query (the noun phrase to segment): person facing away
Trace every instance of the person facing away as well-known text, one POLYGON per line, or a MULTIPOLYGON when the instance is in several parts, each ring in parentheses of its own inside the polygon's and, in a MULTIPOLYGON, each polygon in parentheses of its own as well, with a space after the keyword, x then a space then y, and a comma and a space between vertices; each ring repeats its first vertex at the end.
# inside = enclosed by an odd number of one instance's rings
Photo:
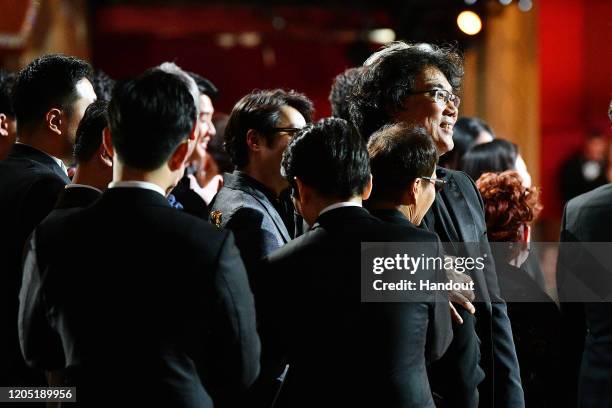
POLYGON ((77 128, 87 106, 97 99, 90 81, 91 68, 87 63, 76 58, 53 54, 37 58, 19 72, 13 90, 13 103, 18 126, 18 139, 5 160, 0 161, 0 223, 2 230, 0 237, 0 262, 2 266, 0 281, 0 385, 7 386, 25 385, 29 386, 46 384, 41 373, 35 373, 25 365, 19 347, 17 328, 18 295, 21 279, 21 266, 24 244, 34 228, 53 208, 59 194, 70 180, 67 175, 65 163, 70 162, 77 128))
MULTIPOLYGON (((395 225, 383 222, 369 214, 362 206, 362 200, 370 195, 372 183, 368 155, 364 142, 350 125, 342 119, 328 118, 302 129, 291 142, 283 156, 282 167, 284 176, 292 186, 295 206, 312 229, 265 257, 254 285, 260 294, 262 344, 264 352, 268 347, 285 354, 290 367, 275 406, 282 407, 324 407, 357 406, 398 407, 408 406, 434 407, 426 372, 426 357, 439 358, 451 341, 450 317, 446 298, 440 299, 446 326, 440 323, 438 335, 439 349, 427 356, 431 321, 436 305, 435 295, 418 301, 372 303, 360 301, 360 255, 362 242, 413 242, 421 244, 425 255, 439 254, 438 240, 434 234, 409 225, 395 225), (313 157, 317 157, 317 166, 312 165, 313 157)), ((424 279, 439 279, 440 271, 428 271, 432 275, 422 275, 424 279)))
MULTIPOLYGON (((446 181, 446 187, 437 193, 434 203, 423 219, 423 227, 437 234, 443 243, 449 243, 447 255, 480 257, 486 254, 485 269, 473 269, 470 277, 474 280, 476 314, 472 316, 470 308, 458 308, 463 324, 454 327, 454 340, 445 356, 433 366, 432 388, 440 398, 437 402, 440 406, 465 407, 524 407, 523 391, 521 387, 519 367, 505 304, 500 294, 496 273, 487 238, 482 200, 473 181, 464 173, 439 167, 435 170, 438 178, 446 181)), ((363 71, 349 100, 351 119, 365 140, 384 125, 395 123, 423 126, 430 135, 440 156, 453 149, 453 129, 459 113, 460 98, 456 95, 463 76, 463 60, 454 48, 424 44, 409 44, 396 41, 375 53, 366 60, 363 71)))
POLYGON ((24 357, 29 365, 47 370, 62 369, 66 384, 78 388, 77 401, 83 406, 106 406, 117 402, 138 406, 150 404, 181 407, 233 406, 230 401, 253 382, 259 371, 259 340, 255 327, 254 303, 244 267, 230 231, 217 229, 203 220, 172 208, 165 196, 183 173, 186 160, 193 148, 196 114, 194 99, 182 79, 157 69, 150 69, 136 79, 120 83, 114 89, 109 108, 109 127, 104 130, 104 146, 113 158, 113 181, 91 207, 46 222, 36 229, 28 243, 20 295, 19 334, 24 357))
POLYGON ((16 121, 12 98, 12 89, 15 79, 15 74, 4 70, 0 70, 0 160, 5 159, 12 147, 16 139, 17 126, 16 121))

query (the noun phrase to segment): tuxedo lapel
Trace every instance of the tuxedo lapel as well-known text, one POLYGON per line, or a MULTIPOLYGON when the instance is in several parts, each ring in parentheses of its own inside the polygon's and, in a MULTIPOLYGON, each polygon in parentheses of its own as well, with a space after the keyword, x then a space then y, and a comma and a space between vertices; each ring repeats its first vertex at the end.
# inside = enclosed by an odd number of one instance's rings
POLYGON ((437 195, 436 200, 441 199, 440 206, 440 210, 445 210, 449 217, 441 217, 449 234, 449 238, 455 242, 479 242, 479 238, 474 218, 468 206, 467 201, 452 173, 447 172, 442 168, 438 168, 438 177, 445 179, 447 183, 444 189, 437 195))

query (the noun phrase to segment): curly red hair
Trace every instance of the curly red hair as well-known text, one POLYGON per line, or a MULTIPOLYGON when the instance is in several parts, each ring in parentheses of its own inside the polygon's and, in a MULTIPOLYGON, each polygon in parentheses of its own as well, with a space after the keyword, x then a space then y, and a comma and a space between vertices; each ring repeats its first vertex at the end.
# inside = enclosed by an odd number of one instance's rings
POLYGON ((478 179, 476 183, 484 202, 484 209, 489 241, 498 242, 518 242, 525 227, 530 225, 538 215, 542 208, 539 198, 539 191, 534 187, 525 188, 522 184, 522 179, 516 171, 511 170, 500 173, 485 173, 478 179))

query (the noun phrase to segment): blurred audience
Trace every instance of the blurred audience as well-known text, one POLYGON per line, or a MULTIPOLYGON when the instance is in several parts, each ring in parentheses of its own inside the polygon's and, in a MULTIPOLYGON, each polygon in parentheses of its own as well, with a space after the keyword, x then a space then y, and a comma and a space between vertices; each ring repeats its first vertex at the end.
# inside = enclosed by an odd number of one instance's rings
POLYGON ((0 160, 5 159, 11 150, 17 135, 17 127, 15 113, 12 98, 12 89, 15 79, 15 74, 4 70, 0 70, 0 160))
POLYGON ((363 69, 362 67, 354 67, 346 70, 342 73, 336 76, 333 81, 329 97, 331 108, 331 113, 332 117, 341 118, 350 121, 349 105, 348 100, 359 77, 362 73, 363 69))
POLYGON ((475 145, 466 152, 461 160, 459 169, 467 173, 473 180, 477 180, 484 172, 500 172, 508 170, 515 170, 520 176, 525 187, 530 187, 532 183, 531 176, 523 159, 518 150, 518 146, 511 142, 501 139, 496 139, 489 142, 475 145))
POLYGON ((92 83, 93 87, 98 99, 105 101, 110 101, 112 93, 113 88, 116 82, 114 79, 113 79, 102 70, 96 69, 93 74, 92 79, 92 83))
POLYGON ((566 160, 562 166, 559 180, 561 193, 564 203, 579 195, 592 190, 608 182, 607 176, 608 156, 609 142, 603 133, 598 132, 589 134, 580 152, 574 153, 571 157, 566 160))
POLYGON ((495 139, 495 135, 489 126, 481 119, 474 117, 461 117, 456 122, 453 129, 453 136, 454 148, 449 152, 440 158, 439 165, 451 169, 459 170, 462 158, 469 149, 474 146, 479 144, 491 142, 495 139))
POLYGON ((502 297, 506 300, 519 362, 526 407, 554 407, 565 406, 558 391, 562 358, 560 351, 560 313, 556 304, 531 278, 522 268, 529 255, 531 226, 541 209, 538 190, 533 187, 524 187, 522 178, 518 172, 509 170, 499 173, 485 173, 477 180, 477 186, 483 198, 487 225, 487 233, 492 246, 502 297))
MULTIPOLYGON (((86 109, 96 98, 91 82, 91 67, 85 62, 75 58, 61 55, 47 55, 36 59, 19 72, 13 91, 13 104, 18 125, 18 140, 5 160, 0 161, 0 223, 2 230, 0 241, 0 261, 2 268, 0 283, 2 302, 0 320, 0 384, 35 386, 45 384, 42 374, 29 370, 24 363, 19 347, 17 321, 18 295, 22 274, 21 267, 24 244, 35 226, 52 210, 59 195, 70 181, 67 174, 65 164, 71 161, 77 127, 86 109)), ((58 254, 67 253, 69 246, 58 249, 58 254)))

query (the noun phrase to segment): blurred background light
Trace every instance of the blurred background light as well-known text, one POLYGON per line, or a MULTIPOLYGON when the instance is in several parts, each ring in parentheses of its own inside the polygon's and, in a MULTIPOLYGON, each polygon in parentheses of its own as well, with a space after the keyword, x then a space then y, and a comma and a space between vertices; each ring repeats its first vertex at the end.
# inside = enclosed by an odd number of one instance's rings
POLYGON ((469 35, 474 35, 480 32, 482 28, 482 23, 480 17, 475 13, 467 10, 460 13, 457 18, 457 24, 461 31, 469 35))

